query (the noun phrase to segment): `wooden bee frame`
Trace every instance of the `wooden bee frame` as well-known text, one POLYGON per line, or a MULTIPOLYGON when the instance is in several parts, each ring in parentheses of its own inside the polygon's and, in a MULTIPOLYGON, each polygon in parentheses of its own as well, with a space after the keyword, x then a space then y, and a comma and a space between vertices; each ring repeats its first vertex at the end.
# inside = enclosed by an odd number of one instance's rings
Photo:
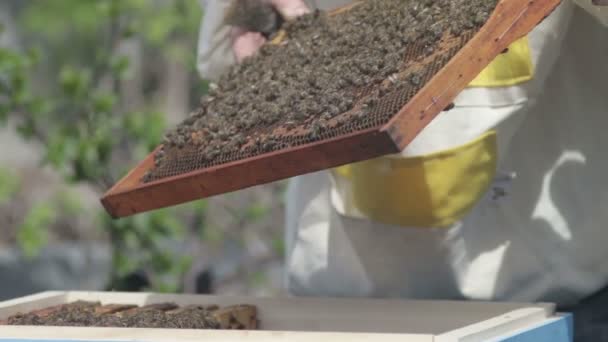
POLYGON ((441 112, 450 105, 460 92, 487 66, 513 42, 529 33, 560 4, 561 0, 501 0, 487 22, 411 100, 384 126, 268 153, 146 183, 140 181, 145 173, 155 165, 153 152, 107 192, 101 200, 107 211, 115 218, 124 217, 143 212, 185 203, 199 199, 301 175, 400 152, 441 112))

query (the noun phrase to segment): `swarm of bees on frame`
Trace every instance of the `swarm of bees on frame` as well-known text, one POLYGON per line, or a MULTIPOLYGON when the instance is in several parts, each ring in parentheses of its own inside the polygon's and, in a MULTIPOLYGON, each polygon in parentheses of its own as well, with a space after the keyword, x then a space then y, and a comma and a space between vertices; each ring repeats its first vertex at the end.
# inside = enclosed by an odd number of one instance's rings
MULTIPOLYGON (((448 34, 456 37, 483 25, 496 6, 497 0, 368 0, 334 17, 329 17, 324 12, 316 11, 284 24, 288 36, 280 45, 264 45, 257 54, 230 68, 202 99, 199 108, 173 130, 167 133, 160 149, 155 156, 156 170, 175 160, 181 150, 195 151, 201 165, 215 165, 229 155, 239 154, 254 155, 259 152, 267 152, 321 139, 342 127, 357 127, 360 123, 370 121, 375 109, 385 96, 409 89, 420 89, 431 70, 423 68, 415 72, 401 73, 407 56, 433 54, 438 42, 448 34)), ((142 180, 148 182, 158 178, 153 168, 142 180)), ((393 113, 385 113, 389 117, 379 119, 388 120, 393 113)))

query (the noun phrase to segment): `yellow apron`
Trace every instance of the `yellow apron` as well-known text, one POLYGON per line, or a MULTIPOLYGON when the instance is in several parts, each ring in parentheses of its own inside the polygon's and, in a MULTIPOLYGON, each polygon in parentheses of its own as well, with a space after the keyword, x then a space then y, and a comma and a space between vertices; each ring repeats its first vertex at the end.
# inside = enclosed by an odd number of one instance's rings
MULTIPOLYGON (((496 132, 489 131, 469 143, 436 153, 421 156, 400 158, 384 157, 340 167, 333 170, 334 177, 342 177, 351 188, 348 194, 353 197, 348 201, 362 214, 372 220, 390 225, 421 227, 449 227, 468 213, 486 191, 495 176, 497 160, 497 141, 496 132)), ((499 55, 468 87, 500 87, 517 85, 533 79, 533 68, 528 39, 522 38, 511 45, 506 53, 499 55)))

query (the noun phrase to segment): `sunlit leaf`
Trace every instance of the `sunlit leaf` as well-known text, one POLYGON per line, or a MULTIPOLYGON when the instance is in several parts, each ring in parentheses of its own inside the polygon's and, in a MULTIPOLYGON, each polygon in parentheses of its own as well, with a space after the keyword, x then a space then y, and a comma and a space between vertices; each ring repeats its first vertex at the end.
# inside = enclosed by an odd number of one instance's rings
POLYGON ((26 216, 24 222, 19 228, 17 235, 17 241, 25 256, 29 258, 34 258, 38 256, 40 251, 46 244, 48 240, 48 226, 54 222, 56 216, 54 208, 50 205, 45 203, 40 203, 33 206, 26 216))

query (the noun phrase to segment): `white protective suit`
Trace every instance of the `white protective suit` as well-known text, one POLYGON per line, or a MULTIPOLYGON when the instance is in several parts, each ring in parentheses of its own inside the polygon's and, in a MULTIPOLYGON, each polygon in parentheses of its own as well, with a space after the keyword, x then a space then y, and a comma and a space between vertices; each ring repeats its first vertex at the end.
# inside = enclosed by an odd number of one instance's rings
MULTIPOLYGON (((568 305, 608 285, 608 152, 604 150, 608 144, 608 31, 608 8, 593 7, 591 0, 565 1, 526 38, 513 45, 511 59, 496 67, 503 72, 489 71, 458 96, 455 109, 441 114, 399 155, 293 178, 288 188, 286 279, 288 288, 293 295, 389 297, 526 301, 550 301, 568 305)), ((205 11, 200 37, 198 67, 203 78, 214 79, 235 61, 227 38, 228 28, 221 26, 221 14, 228 1, 204 1, 205 11)), ((350 1, 316 1, 324 9, 334 8, 350 1)))

